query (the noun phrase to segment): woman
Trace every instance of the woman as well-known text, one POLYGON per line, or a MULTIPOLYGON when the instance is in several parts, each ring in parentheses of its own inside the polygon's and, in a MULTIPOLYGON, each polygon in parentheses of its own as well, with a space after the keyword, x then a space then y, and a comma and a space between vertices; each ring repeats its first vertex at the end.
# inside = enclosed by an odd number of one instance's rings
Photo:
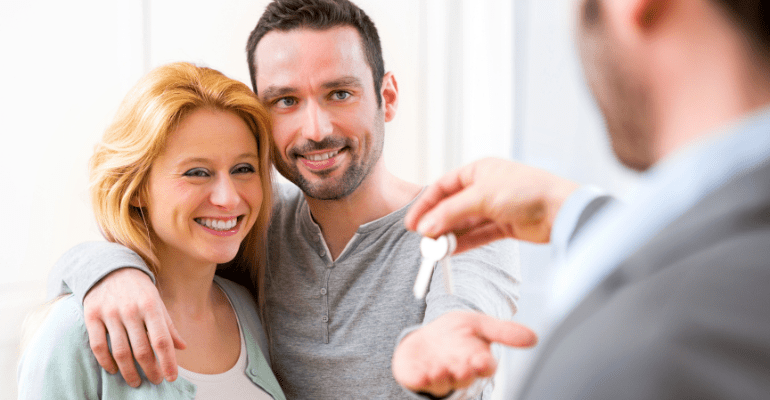
POLYGON ((181 378, 156 385, 145 382, 136 390, 128 385, 119 374, 111 375, 100 368, 90 349, 81 306, 71 295, 56 302, 29 344, 19 366, 19 398, 159 398, 168 399, 285 398, 267 362, 264 335, 253 298, 245 288, 214 275, 217 267, 247 269, 261 285, 264 265, 258 252, 264 243, 271 205, 270 133, 269 116, 248 87, 213 70, 179 62, 154 69, 130 91, 91 159, 91 196, 96 219, 106 239, 128 247, 140 254, 156 276, 156 285, 174 323, 188 345, 177 353, 181 378))

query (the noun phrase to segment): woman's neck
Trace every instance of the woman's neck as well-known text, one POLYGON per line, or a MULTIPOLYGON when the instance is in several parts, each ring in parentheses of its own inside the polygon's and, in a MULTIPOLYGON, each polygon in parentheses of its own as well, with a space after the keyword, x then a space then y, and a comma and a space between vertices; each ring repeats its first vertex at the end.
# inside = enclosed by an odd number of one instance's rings
POLYGON ((188 317, 211 311, 216 304, 215 288, 212 283, 216 270, 216 264, 205 264, 177 257, 164 257, 159 257, 160 264, 156 278, 156 283, 159 293, 171 316, 181 313, 179 317, 183 315, 188 317))
POLYGON ((177 361, 180 366, 190 371, 206 374, 214 374, 226 372, 235 365, 240 353, 240 335, 235 313, 226 295, 213 282, 217 264, 202 264, 189 260, 172 259, 159 257, 160 263, 156 280, 160 295, 177 330, 187 344, 186 350, 176 350, 177 361))

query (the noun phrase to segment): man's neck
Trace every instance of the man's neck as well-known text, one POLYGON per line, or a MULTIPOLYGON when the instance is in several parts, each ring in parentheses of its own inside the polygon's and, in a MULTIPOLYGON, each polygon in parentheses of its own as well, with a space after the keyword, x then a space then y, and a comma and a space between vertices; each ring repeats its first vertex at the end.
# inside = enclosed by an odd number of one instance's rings
POLYGON ((401 180, 381 167, 375 169, 361 184, 354 192, 342 199, 336 200, 320 200, 306 197, 313 218, 320 227, 333 260, 337 258, 360 226, 383 217, 403 207, 416 197, 422 188, 418 185, 401 180))

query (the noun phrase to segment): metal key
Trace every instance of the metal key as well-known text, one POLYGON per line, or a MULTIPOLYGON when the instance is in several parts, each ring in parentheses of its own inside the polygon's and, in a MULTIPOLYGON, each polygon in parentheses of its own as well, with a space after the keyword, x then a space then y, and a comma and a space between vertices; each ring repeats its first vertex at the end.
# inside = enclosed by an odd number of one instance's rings
POLYGON ((429 285, 433 270, 437 262, 442 262, 442 266, 444 270, 444 282, 448 293, 452 293, 451 265, 449 259, 456 246, 456 237, 451 233, 441 236, 435 240, 427 237, 423 237, 420 244, 422 259, 421 265, 416 278, 413 291, 416 298, 420 299, 424 297, 427 291, 429 285))

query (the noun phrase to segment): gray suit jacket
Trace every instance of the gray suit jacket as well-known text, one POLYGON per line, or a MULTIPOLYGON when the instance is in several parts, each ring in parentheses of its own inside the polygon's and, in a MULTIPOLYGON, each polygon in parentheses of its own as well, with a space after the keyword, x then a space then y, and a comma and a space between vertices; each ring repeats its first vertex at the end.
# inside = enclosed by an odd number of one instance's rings
POLYGON ((519 395, 525 399, 770 399, 770 164, 765 164, 736 178, 711 194, 660 232, 620 265, 571 312, 546 341, 519 395))

